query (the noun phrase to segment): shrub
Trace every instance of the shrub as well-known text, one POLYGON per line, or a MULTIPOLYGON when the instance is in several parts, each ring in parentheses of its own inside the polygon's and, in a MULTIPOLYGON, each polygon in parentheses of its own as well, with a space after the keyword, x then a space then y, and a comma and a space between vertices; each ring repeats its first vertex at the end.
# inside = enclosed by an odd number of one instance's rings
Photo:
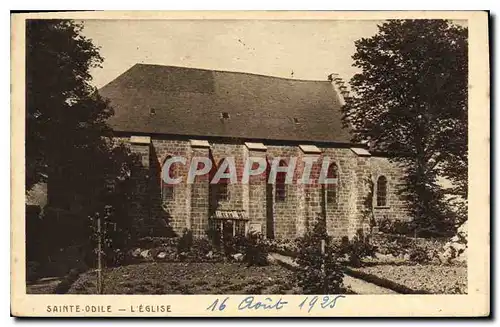
POLYGON ((239 236, 239 235, 229 238, 224 238, 222 246, 224 255, 231 258, 235 254, 240 253, 244 255, 243 259, 249 266, 254 265, 265 265, 269 262, 267 260, 268 250, 268 246, 261 233, 250 233, 245 236, 239 236))
POLYGON ((126 260, 125 252, 121 249, 117 248, 118 249, 108 249, 105 254, 106 264, 109 266, 114 267, 119 266, 124 264, 126 260))
POLYGON ((262 234, 258 233, 250 233, 245 237, 244 248, 244 259, 248 266, 259 265, 257 266, 267 265, 268 263, 267 257, 268 255, 267 245, 263 242, 263 238, 262 234))
POLYGON ((177 246, 177 250, 178 254, 184 253, 188 253, 193 245, 193 235, 191 230, 185 229, 184 229, 182 235, 178 241, 177 246))
POLYGON ((57 285, 54 291, 55 294, 63 294, 67 293, 69 289, 70 289, 72 284, 69 280, 65 278, 57 285))
POLYGON ((198 262, 213 261, 218 259, 219 255, 218 255, 214 246, 209 239, 205 238, 198 238, 193 240, 193 244, 189 253, 190 260, 198 262), (206 257, 212 251, 212 257, 206 257))
POLYGON ((265 239, 261 241, 266 244, 266 245, 269 252, 275 252, 284 255, 292 257, 296 257, 298 250, 298 245, 295 239, 265 239))
POLYGON ((410 250, 409 257, 412 262, 421 264, 430 262, 431 258, 429 255, 428 251, 424 248, 419 246, 415 246, 410 250))
POLYGON ((78 278, 82 270, 78 269, 71 269, 70 271, 61 281, 56 287, 54 291, 55 294, 64 294, 68 292, 72 285, 78 278))
POLYGON ((209 228, 205 230, 205 233, 208 239, 215 247, 220 248, 221 244, 220 234, 219 233, 216 229, 212 228, 209 228))
POLYGON ((214 243, 219 245, 218 246, 223 254, 227 256, 230 256, 237 253, 243 253, 244 249, 245 237, 243 236, 238 236, 238 235, 233 237, 221 239, 219 237, 219 242, 214 243))
POLYGON ((385 234, 379 234, 375 239, 374 237, 374 242, 377 246, 380 253, 385 254, 389 254, 395 257, 402 257, 409 253, 414 244, 413 239, 406 237, 397 235, 385 234))
POLYGON ((409 221, 402 221, 398 219, 394 220, 389 219, 385 217, 379 221, 379 231, 385 233, 389 234, 404 235, 413 235, 415 231, 415 227, 413 222, 409 221))
POLYGON ((359 229, 351 241, 345 235, 342 239, 341 243, 339 247, 339 255, 347 255, 348 257, 349 264, 354 267, 360 267, 362 264, 362 260, 367 257, 371 257, 374 258, 376 254, 378 248, 370 243, 369 237, 365 236, 362 230, 363 229, 359 229))
POLYGON ((135 241, 135 246, 145 249, 154 248, 164 246, 173 246, 177 245, 179 238, 167 237, 153 237, 147 236, 149 237, 145 237, 138 239, 136 243, 135 241))
POLYGON ((299 245, 296 261, 299 267, 296 272, 297 285, 301 287, 304 294, 339 294, 345 291, 343 284, 343 268, 338 258, 338 254, 335 247, 332 244, 331 238, 327 236, 326 229, 322 222, 318 221, 315 225, 312 231, 309 231, 302 237, 298 239, 299 245), (323 254, 321 248, 322 239, 325 241, 325 253, 323 254))
POLYGON ((439 239, 411 238, 406 236, 383 234, 376 234, 373 240, 378 247, 378 252, 384 254, 389 254, 395 257, 408 257, 413 263, 425 263, 433 260, 440 261, 440 250, 443 246, 445 239, 439 239))

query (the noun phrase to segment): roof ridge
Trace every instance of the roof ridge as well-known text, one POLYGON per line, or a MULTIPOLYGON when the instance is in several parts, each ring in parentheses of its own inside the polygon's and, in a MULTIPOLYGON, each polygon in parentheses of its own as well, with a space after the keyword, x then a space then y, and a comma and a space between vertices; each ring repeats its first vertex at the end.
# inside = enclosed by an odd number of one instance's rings
POLYGON ((202 71, 211 72, 223 73, 238 74, 255 76, 262 77, 277 79, 292 81, 305 82, 325 82, 330 84, 331 82, 327 80, 319 80, 297 79, 284 77, 268 75, 254 73, 237 71, 221 70, 203 68, 191 67, 182 66, 168 65, 157 64, 141 63, 135 63, 131 68, 135 66, 146 66, 167 67, 185 69, 202 71))

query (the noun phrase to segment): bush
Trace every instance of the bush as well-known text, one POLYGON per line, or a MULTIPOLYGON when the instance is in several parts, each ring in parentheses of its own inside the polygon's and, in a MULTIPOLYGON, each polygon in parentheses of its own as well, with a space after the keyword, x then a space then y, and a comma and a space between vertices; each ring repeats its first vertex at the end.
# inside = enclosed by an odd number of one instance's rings
POLYGON ((237 253, 243 253, 245 248, 245 236, 240 236, 238 235, 230 238, 226 238, 222 239, 221 250, 225 256, 230 256, 237 253))
POLYGON ((221 258, 221 256, 212 243, 209 239, 205 238, 198 238, 193 240, 193 244, 189 253, 188 254, 188 260, 195 262, 210 262, 219 261, 221 258))
POLYGON ((124 264, 126 260, 126 258, 125 254, 122 249, 113 249, 112 251, 108 251, 108 253, 106 253, 106 262, 108 266, 114 267, 119 266, 124 264))
POLYGON ((72 283, 69 280, 65 278, 57 285, 54 291, 55 294, 64 294, 68 292, 71 287, 72 283))
POLYGON ((205 232, 206 236, 211 243, 217 248, 220 249, 221 244, 221 240, 219 232, 215 229, 213 228, 209 228, 205 230, 205 232))
POLYGON ((426 263, 435 260, 440 262, 440 251, 447 239, 431 238, 433 239, 421 238, 412 238, 405 236, 384 234, 380 234, 375 234, 373 239, 375 244, 378 246, 378 252, 382 254, 408 259, 415 263, 426 263))
POLYGON ((415 246, 410 250, 409 257, 412 262, 421 264, 430 262, 431 261, 431 257, 430 257, 428 252, 425 248, 417 246, 415 246))
POLYGON ((275 252, 284 255, 292 257, 296 257, 298 250, 299 247, 296 240, 294 239, 266 239, 262 240, 266 245, 269 252, 275 252))
POLYGON ((71 269, 70 271, 61 281, 56 287, 54 291, 55 294, 64 294, 68 292, 74 282, 78 279, 79 275, 83 272, 81 269, 71 269))
POLYGON ((190 251, 192 246, 193 246, 193 235, 191 230, 185 229, 184 229, 182 235, 178 241, 177 246, 177 252, 180 256, 182 253, 186 254, 190 251))
POLYGON ((389 254, 395 257, 402 257, 409 253, 414 244, 413 239, 407 237, 395 235, 385 234, 380 234, 374 239, 374 243, 378 246, 378 251, 382 254, 389 255, 389 254))
POLYGON ((338 258, 337 248, 332 245, 331 238, 327 235, 325 225, 319 220, 315 225, 312 231, 308 231, 305 235, 298 240, 299 245, 296 261, 299 267, 296 272, 297 285, 301 287, 304 294, 335 294, 344 293, 345 289, 343 283, 343 268, 338 258), (321 244, 323 239, 325 242, 325 253, 323 254, 321 250, 321 244))
POLYGON ((415 227, 413 222, 409 221, 402 221, 398 219, 394 220, 391 220, 387 218, 384 218, 379 221, 379 231, 387 234, 406 235, 413 235, 415 231, 415 227))
POLYGON ((149 237, 144 237, 139 239, 135 242, 135 246, 143 249, 147 249, 159 247, 164 246, 174 246, 178 244, 179 238, 167 237, 153 237, 147 236, 149 237))
POLYGON ((243 259, 249 266, 254 265, 267 265, 268 247, 266 241, 260 233, 250 233, 245 236, 238 235, 231 238, 224 239, 222 245, 223 253, 226 257, 233 258, 233 255, 239 253, 244 255, 243 259))
POLYGON ((248 266, 258 265, 259 266, 267 265, 268 263, 267 257, 268 255, 267 245, 263 242, 263 238, 262 234, 258 233, 250 233, 245 237, 244 250, 244 259, 248 266))
POLYGON ((345 235, 342 239, 339 249, 339 255, 348 255, 349 264, 354 267, 361 267, 363 258, 370 257, 375 258, 376 252, 378 248, 370 243, 370 239, 363 233, 362 229, 359 229, 353 239, 349 240, 345 235))

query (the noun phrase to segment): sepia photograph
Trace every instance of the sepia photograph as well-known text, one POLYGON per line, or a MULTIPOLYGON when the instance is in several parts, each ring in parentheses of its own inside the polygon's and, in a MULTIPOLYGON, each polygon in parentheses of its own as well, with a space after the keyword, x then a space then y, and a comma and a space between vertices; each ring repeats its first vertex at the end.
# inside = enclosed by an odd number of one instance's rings
MULTIPOLYGON (((24 228, 14 234, 22 239, 24 274, 14 277, 25 286, 25 295, 217 295, 199 310, 222 311, 230 295, 243 295, 235 304, 238 310, 277 310, 286 305, 286 295, 301 295, 298 306, 304 313, 338 306, 352 295, 470 295, 470 256, 469 221, 471 88, 470 21, 466 18, 386 18, 379 16, 368 19, 280 19, 207 19, 59 18, 29 17, 24 20, 24 77, 23 137, 24 197, 22 204, 24 228)), ((110 308, 94 305, 91 300, 76 311, 74 305, 43 302, 44 313, 97 313, 110 308)), ((141 307, 112 308, 130 314, 137 312, 168 313, 175 301, 141 307)), ((489 221, 488 207, 475 218, 489 221)), ((489 170, 488 159, 475 167, 489 170)), ((482 185, 486 201, 488 189, 482 185)))

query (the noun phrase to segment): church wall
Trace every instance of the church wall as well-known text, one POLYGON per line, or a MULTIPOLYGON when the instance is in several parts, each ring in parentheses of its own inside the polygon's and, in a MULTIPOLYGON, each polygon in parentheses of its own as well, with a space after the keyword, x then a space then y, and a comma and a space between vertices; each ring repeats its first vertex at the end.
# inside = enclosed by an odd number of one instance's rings
MULTIPOLYGON (((131 150, 142 155, 143 172, 141 176, 136 176, 138 184, 144 191, 142 196, 146 198, 146 205, 137 209, 137 215, 150 222, 159 221, 154 228, 170 229, 177 234, 182 233, 183 229, 191 229, 196 237, 204 236, 209 224, 209 218, 215 210, 241 210, 247 213, 249 220, 248 225, 257 226, 264 235, 281 239, 301 236, 318 219, 326 212, 328 233, 338 239, 344 236, 352 237, 359 228, 368 230, 372 214, 376 220, 385 217, 392 219, 407 219, 404 202, 394 193, 401 180, 401 169, 383 158, 375 157, 361 157, 348 148, 320 147, 321 154, 306 154, 297 145, 266 145, 267 149, 262 151, 249 150, 243 142, 210 142, 210 147, 193 147, 189 140, 171 139, 155 136, 149 144, 130 144, 131 150), (173 174, 186 178, 191 160, 195 156, 212 157, 216 163, 226 156, 235 156, 238 182, 228 185, 229 199, 214 203, 208 175, 196 177, 194 184, 189 185, 184 182, 174 186, 173 199, 163 202, 161 195, 161 167, 168 155, 186 157, 188 165, 176 164, 173 174), (248 184, 241 184, 242 171, 246 160, 250 156, 267 158, 269 165, 275 157, 286 158, 297 157, 297 165, 293 184, 286 184, 286 198, 282 201, 276 201, 276 184, 267 185, 267 174, 251 177, 248 184), (316 158, 318 163, 313 165, 310 178, 315 179, 319 177, 322 157, 327 157, 338 166, 337 200, 329 203, 325 196, 326 189, 317 183, 306 185, 296 182, 301 176, 304 165, 302 158, 309 156, 316 158), (388 207, 369 206, 367 201, 376 204, 374 197, 370 199, 370 179, 375 183, 378 176, 382 174, 388 178, 388 207)), ((126 143, 130 138, 122 138, 126 143)))
POLYGON ((375 219, 378 223, 382 219, 386 218, 390 220, 410 221, 410 217, 407 204, 399 193, 404 184, 403 175, 403 168, 399 165, 397 163, 391 162, 385 157, 376 157, 374 156, 370 158, 370 169, 374 185, 373 208, 375 219), (387 204, 384 206, 377 206, 377 181, 380 176, 385 176, 387 179, 387 204))

